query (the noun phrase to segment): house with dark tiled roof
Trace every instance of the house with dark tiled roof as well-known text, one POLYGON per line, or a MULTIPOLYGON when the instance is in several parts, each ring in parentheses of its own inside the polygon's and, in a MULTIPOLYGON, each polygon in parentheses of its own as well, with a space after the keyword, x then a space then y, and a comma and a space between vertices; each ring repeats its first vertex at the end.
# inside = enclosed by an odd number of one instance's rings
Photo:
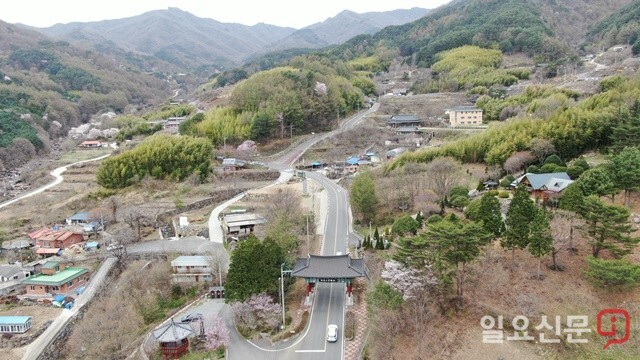
POLYGON ((394 115, 387 119, 387 126, 394 128, 413 127, 417 127, 421 125, 422 121, 421 119, 414 115, 409 115, 404 114, 400 115, 394 115))
POLYGON ((392 159, 403 153, 407 151, 407 148, 401 147, 397 148, 395 148, 391 150, 387 151, 386 155, 387 159, 392 159))
POLYGON ((14 280, 21 280, 29 276, 29 271, 25 270, 21 266, 11 265, 0 265, 0 282, 8 282, 14 280))
POLYGON ((226 235, 246 235, 254 232, 255 225, 265 224, 267 221, 265 217, 259 214, 253 213, 242 213, 240 214, 228 214, 223 216, 222 220, 222 224, 223 230, 226 235))
POLYGON ((414 127, 399 127, 395 128, 396 134, 399 135, 413 135, 420 134, 423 132, 416 126, 412 126, 414 127))
POLYGON ((222 162, 222 167, 224 172, 233 172, 243 168, 246 166, 246 162, 243 161, 235 158, 224 158, 222 162))
POLYGON ((364 260, 351 258, 347 253, 343 255, 325 256, 310 255, 304 258, 298 258, 294 267, 291 275, 295 277, 302 277, 310 279, 345 279, 362 277, 366 276, 364 264, 364 260))

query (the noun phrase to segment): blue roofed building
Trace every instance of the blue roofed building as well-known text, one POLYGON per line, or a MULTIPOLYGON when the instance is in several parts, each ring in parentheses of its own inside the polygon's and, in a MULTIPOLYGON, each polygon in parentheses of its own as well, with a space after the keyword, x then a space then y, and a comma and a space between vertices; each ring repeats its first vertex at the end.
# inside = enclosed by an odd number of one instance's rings
POLYGON ((66 223, 69 225, 82 224, 88 224, 92 222, 93 221, 98 220, 90 212, 86 211, 82 211, 77 213, 66 219, 66 223))
POLYGON ((29 330, 32 326, 32 316, 0 316, 0 333, 5 334, 15 334, 24 333, 29 330))
POLYGON ((559 194, 570 185, 573 181, 566 172, 559 172, 555 173, 547 173, 539 174, 527 173, 518 178, 511 183, 512 188, 521 185, 523 185, 534 197, 542 199, 544 201, 559 194))

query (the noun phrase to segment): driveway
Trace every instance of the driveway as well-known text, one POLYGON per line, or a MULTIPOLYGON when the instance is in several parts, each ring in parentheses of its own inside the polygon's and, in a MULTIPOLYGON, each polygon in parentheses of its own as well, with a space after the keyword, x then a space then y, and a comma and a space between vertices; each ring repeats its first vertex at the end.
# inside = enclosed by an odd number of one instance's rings
POLYGON ((131 254, 152 253, 169 253, 192 254, 206 254, 221 248, 224 250, 221 244, 214 243, 203 237, 192 236, 175 239, 170 239, 156 240, 141 242, 129 245, 126 251, 131 254))
POLYGON ((80 296, 76 300, 72 309, 65 309, 42 334, 26 347, 26 351, 23 360, 35 360, 39 358, 41 354, 46 348, 66 326, 69 321, 92 299, 97 291, 105 280, 110 270, 116 262, 117 258, 111 257, 105 260, 89 282, 80 296))

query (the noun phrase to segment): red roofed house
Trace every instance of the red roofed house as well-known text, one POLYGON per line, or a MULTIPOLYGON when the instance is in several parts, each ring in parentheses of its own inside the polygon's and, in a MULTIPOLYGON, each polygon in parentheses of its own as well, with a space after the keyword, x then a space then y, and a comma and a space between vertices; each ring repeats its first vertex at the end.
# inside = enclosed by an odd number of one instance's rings
POLYGON ((42 228, 42 229, 34 231, 28 234, 32 241, 34 241, 36 246, 43 248, 55 248, 64 249, 74 244, 82 242, 84 239, 82 233, 63 230, 56 230, 49 228, 42 228))
POLYGON ((81 143, 80 146, 84 148, 98 148, 102 146, 102 144, 100 141, 96 140, 86 140, 81 143))

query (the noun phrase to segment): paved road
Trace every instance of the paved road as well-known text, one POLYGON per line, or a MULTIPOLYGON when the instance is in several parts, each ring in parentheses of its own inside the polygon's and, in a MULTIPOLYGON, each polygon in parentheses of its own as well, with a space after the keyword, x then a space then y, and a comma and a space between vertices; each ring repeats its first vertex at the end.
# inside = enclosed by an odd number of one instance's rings
POLYGON ((23 199, 40 193, 59 184, 64 180, 62 174, 70 167, 83 163, 101 160, 111 155, 109 154, 95 158, 81 161, 80 161, 64 166, 55 169, 49 174, 55 178, 51 183, 47 184, 18 197, 0 204, 0 208, 5 207, 19 201, 23 199))
POLYGON ((222 244, 214 243, 203 237, 193 236, 190 236, 177 239, 170 239, 147 241, 129 245, 126 251, 130 254, 157 253, 168 253, 191 254, 204 254, 209 253, 223 247, 222 244))
MULTIPOLYGON (((250 342, 241 337, 235 330, 231 332, 231 344, 229 348, 229 356, 230 360, 259 359, 326 359, 335 360, 344 358, 344 340, 343 336, 346 293, 346 288, 344 284, 319 283, 316 287, 309 324, 302 335, 290 341, 273 347, 263 342, 250 342), (333 323, 339 325, 339 340, 335 343, 326 343, 326 326, 333 323)), ((333 181, 316 172, 307 172, 307 176, 322 185, 327 192, 327 211, 321 255, 333 255, 337 252, 346 253, 350 235, 352 231, 350 207, 347 192, 333 181)), ((380 105, 376 104, 372 108, 346 120, 342 123, 340 128, 328 133, 317 135, 306 140, 295 146, 289 151, 284 153, 276 160, 269 162, 268 166, 284 173, 291 173, 291 167, 310 147, 322 140, 354 127, 360 122, 365 115, 376 111, 380 105)), ((230 328, 234 327, 231 311, 223 309, 222 314, 230 328)))
POLYGON ((98 271, 96 272, 83 292, 76 300, 72 309, 63 309, 63 311, 41 335, 27 347, 22 360, 37 360, 46 347, 52 342, 60 331, 66 326, 70 319, 78 313, 94 296, 97 291, 104 281, 110 270, 113 266, 117 259, 113 257, 108 257, 102 264, 98 271))
POLYGON ((208 222, 209 233, 209 237, 210 241, 216 243, 223 244, 224 240, 224 234, 222 229, 222 225, 220 219, 220 214, 228 207, 241 199, 245 196, 245 193, 241 193, 236 196, 217 206, 211 213, 208 222))

